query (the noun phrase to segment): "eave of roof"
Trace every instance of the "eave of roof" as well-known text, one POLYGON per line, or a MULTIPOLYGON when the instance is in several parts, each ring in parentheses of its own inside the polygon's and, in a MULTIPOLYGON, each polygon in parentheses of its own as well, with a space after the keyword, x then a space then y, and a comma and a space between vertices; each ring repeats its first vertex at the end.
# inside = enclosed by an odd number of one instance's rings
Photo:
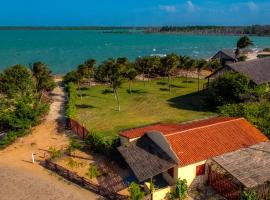
POLYGON ((171 158, 155 143, 146 135, 137 140, 122 146, 118 147, 118 150, 132 170, 135 175, 140 182, 144 181, 157 175, 165 171, 178 165, 175 161, 171 158))

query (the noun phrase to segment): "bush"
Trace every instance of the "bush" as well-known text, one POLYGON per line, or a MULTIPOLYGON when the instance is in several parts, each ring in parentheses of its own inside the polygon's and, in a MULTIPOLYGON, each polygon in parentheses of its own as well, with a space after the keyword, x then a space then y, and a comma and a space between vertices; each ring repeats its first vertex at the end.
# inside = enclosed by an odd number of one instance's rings
POLYGON ((62 157, 63 156, 63 152, 61 150, 57 150, 57 149, 53 147, 49 147, 49 150, 48 151, 50 155, 50 159, 54 160, 62 157))
POLYGON ((270 48, 267 48, 263 49, 263 51, 268 52, 270 52, 270 48))
POLYGON ((97 153, 101 153, 108 156, 109 157, 113 157, 112 155, 117 151, 116 147, 120 145, 119 144, 120 142, 118 137, 114 138, 107 137, 107 138, 95 133, 91 133, 87 135, 85 141, 89 148, 91 150, 97 153))
POLYGON ((252 191, 244 191, 241 197, 241 200, 257 200, 258 198, 257 197, 257 193, 252 191))
POLYGON ((67 84, 72 83, 77 83, 78 81, 78 76, 76 72, 77 71, 70 71, 72 72, 68 72, 63 78, 63 83, 67 85, 67 84))
POLYGON ((221 76, 211 82, 209 87, 206 92, 206 97, 205 99, 207 104, 214 107, 219 106, 230 103, 237 103, 241 102, 241 95, 248 93, 251 89, 252 85, 249 79, 241 74, 232 72, 228 72, 221 76))
POLYGON ((80 149, 82 147, 80 143, 76 140, 74 139, 70 139, 68 149, 67 150, 70 155, 72 154, 72 151, 73 153, 76 149, 80 149))
POLYGON ((182 200, 186 198, 187 196, 188 189, 187 182, 184 178, 184 180, 178 179, 175 186, 175 191, 171 193, 170 192, 169 199, 177 199, 182 200))
POLYGON ((130 199, 133 200, 143 200, 145 195, 145 193, 141 191, 141 189, 139 185, 134 182, 132 182, 128 189, 128 191, 130 195, 130 199))
POLYGON ((247 56, 243 55, 244 56, 240 56, 238 59, 238 61, 242 62, 247 60, 247 56))
POLYGON ((91 164, 88 169, 88 172, 85 174, 91 179, 98 177, 101 175, 99 170, 97 166, 93 164, 91 164))
POLYGON ((66 106, 66 112, 65 114, 67 118, 73 118, 75 116, 76 110, 76 103, 77 95, 77 91, 76 87, 74 83, 70 82, 66 87, 66 90, 68 94, 68 102, 66 106))

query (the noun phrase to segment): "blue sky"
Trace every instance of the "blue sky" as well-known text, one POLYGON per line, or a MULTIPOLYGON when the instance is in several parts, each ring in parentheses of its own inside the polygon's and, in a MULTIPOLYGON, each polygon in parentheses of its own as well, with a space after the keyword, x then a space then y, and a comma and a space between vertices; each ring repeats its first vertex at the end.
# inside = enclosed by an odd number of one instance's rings
POLYGON ((232 0, 0 0, 0 25, 62 25, 66 26, 87 25, 110 26, 144 26, 151 25, 155 26, 160 25, 239 25, 262 24, 270 24, 270 0, 255 0, 251 1, 243 0, 236 1, 232 0))

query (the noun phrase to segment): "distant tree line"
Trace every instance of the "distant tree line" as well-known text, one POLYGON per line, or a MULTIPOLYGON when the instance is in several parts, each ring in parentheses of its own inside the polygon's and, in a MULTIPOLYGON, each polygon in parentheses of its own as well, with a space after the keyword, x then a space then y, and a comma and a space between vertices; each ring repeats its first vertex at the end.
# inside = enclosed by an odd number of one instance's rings
POLYGON ((45 64, 40 62, 37 62, 32 65, 30 69, 21 65, 17 65, 10 67, 6 69, 0 73, 0 133, 4 133, 4 137, 0 141, 0 149, 8 145, 13 142, 16 138, 24 135, 29 132, 31 127, 35 125, 39 122, 40 118, 46 114, 48 110, 48 98, 45 98, 46 94, 53 89, 55 85, 51 72, 45 64))
POLYGON ((206 35, 210 34, 225 35, 254 35, 263 36, 270 35, 270 25, 253 25, 251 26, 165 26, 160 28, 156 27, 157 28, 149 28, 149 29, 145 31, 149 33, 154 32, 165 32, 163 33, 169 32, 199 34, 206 35))

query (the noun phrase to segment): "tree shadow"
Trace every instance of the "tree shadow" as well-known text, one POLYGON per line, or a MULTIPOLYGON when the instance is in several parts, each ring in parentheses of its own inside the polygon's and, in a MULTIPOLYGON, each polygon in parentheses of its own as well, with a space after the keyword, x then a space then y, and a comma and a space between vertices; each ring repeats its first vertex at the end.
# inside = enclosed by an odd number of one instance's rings
POLYGON ((129 91, 127 88, 126 92, 129 94, 145 94, 148 92, 138 89, 140 90, 133 90, 129 91))
POLYGON ((110 89, 104 89, 104 91, 103 89, 101 93, 104 94, 110 94, 115 93, 110 89))
POLYGON ((78 90, 82 91, 87 91, 89 89, 87 87, 83 87, 78 90))
POLYGON ((91 105, 85 104, 79 104, 81 105, 76 105, 77 108, 88 109, 86 108, 93 109, 91 108, 96 108, 96 107, 91 105))
POLYGON ((174 85, 176 84, 171 84, 171 87, 174 88, 186 88, 184 86, 174 85))
POLYGON ((196 81, 190 80, 183 80, 182 83, 194 83, 196 81))
POLYGON ((160 91, 169 91, 169 88, 160 88, 160 91))
POLYGON ((168 85, 168 83, 167 82, 159 81, 155 84, 160 85, 168 85))
POLYGON ((168 100, 170 106, 174 108, 189 110, 196 111, 204 111, 202 112, 213 111, 204 103, 205 91, 199 91, 201 92, 196 92, 188 94, 181 96, 175 97, 168 100))

